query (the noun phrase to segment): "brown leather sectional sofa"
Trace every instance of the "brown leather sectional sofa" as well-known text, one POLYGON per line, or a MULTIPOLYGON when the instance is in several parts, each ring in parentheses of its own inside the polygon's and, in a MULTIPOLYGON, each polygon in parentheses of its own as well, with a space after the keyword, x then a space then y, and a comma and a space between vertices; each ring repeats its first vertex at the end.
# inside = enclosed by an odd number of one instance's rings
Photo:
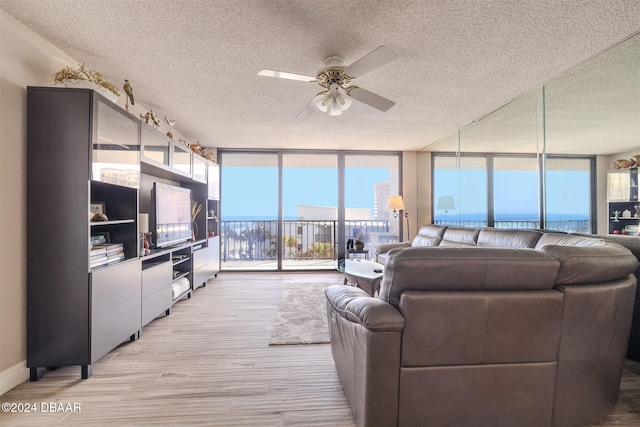
POLYGON ((332 286, 326 290, 331 346, 338 373, 359 426, 577 426, 595 422, 611 411, 617 401, 633 310, 638 260, 626 248, 606 240, 562 234, 520 230, 454 228, 429 225, 422 228, 418 240, 423 246, 380 247, 379 260, 385 258, 385 270, 378 298, 372 297, 360 289, 344 286, 332 286))

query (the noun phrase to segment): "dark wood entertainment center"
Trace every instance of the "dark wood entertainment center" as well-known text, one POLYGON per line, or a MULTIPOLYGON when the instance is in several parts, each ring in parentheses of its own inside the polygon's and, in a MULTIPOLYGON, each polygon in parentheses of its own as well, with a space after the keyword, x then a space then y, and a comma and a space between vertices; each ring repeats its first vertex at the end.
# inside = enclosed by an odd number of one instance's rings
POLYGON ((220 242, 216 215, 219 211, 219 166, 204 158, 143 122, 92 90, 49 87, 27 87, 27 223, 27 363, 32 381, 38 380, 45 368, 80 365, 83 380, 91 376, 91 365, 125 340, 137 340, 143 327, 158 316, 170 314, 171 306, 217 275, 220 269, 220 242), (194 222, 194 239, 172 247, 154 249, 144 254, 139 232, 139 213, 151 213, 151 189, 155 181, 190 189, 192 199, 204 207, 194 222), (177 295, 173 292, 174 282, 187 279, 189 286, 177 295), (92 218, 92 209, 99 209, 107 218, 92 218))

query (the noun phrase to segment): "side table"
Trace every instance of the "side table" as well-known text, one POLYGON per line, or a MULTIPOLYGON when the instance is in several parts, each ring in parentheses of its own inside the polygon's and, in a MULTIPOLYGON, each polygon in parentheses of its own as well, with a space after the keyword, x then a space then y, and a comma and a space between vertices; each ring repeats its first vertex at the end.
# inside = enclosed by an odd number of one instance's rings
POLYGON ((363 257, 365 260, 369 260, 369 250, 367 249, 358 250, 356 249, 350 249, 348 250, 347 251, 347 258, 349 258, 353 255, 357 255, 358 254, 363 255, 363 257))

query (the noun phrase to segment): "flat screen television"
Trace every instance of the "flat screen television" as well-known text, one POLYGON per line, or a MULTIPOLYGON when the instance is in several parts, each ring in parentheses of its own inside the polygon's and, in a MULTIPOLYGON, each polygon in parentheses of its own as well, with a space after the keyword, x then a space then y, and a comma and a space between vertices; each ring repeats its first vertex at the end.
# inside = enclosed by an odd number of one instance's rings
POLYGON ((186 188, 155 182, 152 193, 152 211, 154 214, 154 219, 152 223, 153 229, 153 234, 156 247, 162 247, 173 246, 182 243, 191 239, 192 235, 191 206, 191 190, 186 188))

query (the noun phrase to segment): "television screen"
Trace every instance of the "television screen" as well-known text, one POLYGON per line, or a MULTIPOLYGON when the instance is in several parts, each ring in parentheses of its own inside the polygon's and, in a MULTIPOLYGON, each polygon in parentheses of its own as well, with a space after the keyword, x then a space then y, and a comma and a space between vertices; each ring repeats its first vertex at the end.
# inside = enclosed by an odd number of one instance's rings
POLYGON ((191 206, 191 190, 189 189, 156 182, 153 189, 153 197, 155 218, 154 229, 154 235, 156 243, 156 247, 163 247, 175 245, 191 239, 192 235, 191 206))

